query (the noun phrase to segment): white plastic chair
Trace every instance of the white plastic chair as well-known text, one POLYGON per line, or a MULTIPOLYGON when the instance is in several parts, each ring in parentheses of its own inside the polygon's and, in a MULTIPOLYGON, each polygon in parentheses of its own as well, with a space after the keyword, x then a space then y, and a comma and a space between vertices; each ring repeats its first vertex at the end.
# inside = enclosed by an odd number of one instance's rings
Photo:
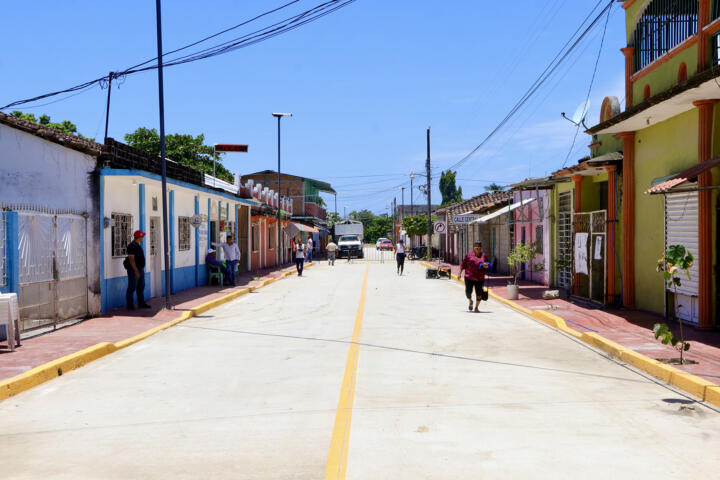
POLYGON ((0 294, 0 325, 5 324, 8 344, 11 351, 14 351, 18 343, 16 340, 16 326, 18 326, 19 318, 19 311, 17 297, 17 293, 11 293, 7 294, 0 294))

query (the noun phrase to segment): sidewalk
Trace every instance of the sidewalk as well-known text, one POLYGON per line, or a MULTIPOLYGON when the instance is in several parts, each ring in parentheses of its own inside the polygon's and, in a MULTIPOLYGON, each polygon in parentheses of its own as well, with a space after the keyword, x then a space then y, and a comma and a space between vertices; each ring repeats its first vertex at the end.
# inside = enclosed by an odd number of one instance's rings
POLYGON ((22 346, 17 348, 15 352, 10 352, 5 343, 0 347, 0 380, 4 380, 56 359, 102 342, 117 342, 134 336, 152 328, 180 317, 184 311, 243 288, 256 286, 265 280, 278 277, 285 271, 295 271, 294 267, 286 266, 279 269, 266 269, 242 274, 237 277, 237 287, 204 286, 182 291, 171 297, 174 306, 173 310, 167 311, 162 309, 165 301, 163 296, 149 301, 153 309, 129 311, 123 308, 110 311, 105 316, 93 318, 61 329, 22 340, 22 346))
MULTIPOLYGON (((678 352, 671 347, 663 345, 655 339, 652 330, 655 323, 665 322, 663 317, 649 312, 610 308, 595 308, 590 305, 575 303, 568 299, 542 300, 542 294, 548 287, 532 282, 520 281, 520 298, 513 302, 530 310, 544 310, 565 319, 568 326, 582 333, 591 331, 628 348, 654 359, 678 357, 678 352)), ((682 370, 720 385, 720 331, 701 331, 687 325, 684 329, 686 337, 691 343, 691 350, 685 354, 686 358, 700 363, 692 365, 672 365, 682 370)), ((508 299, 506 284, 511 280, 511 276, 493 275, 487 279, 486 284, 497 295, 508 299)), ((452 268, 453 274, 457 275, 460 266, 437 262, 432 263, 452 268)), ((677 334, 677 322, 667 322, 673 329, 677 334)))

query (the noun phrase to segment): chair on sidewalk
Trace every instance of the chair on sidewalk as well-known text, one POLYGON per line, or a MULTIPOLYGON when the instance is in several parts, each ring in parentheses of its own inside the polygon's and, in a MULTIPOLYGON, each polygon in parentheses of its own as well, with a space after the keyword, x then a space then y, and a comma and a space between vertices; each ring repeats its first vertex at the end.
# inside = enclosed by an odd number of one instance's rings
POLYGON ((13 293, 7 294, 0 294, 0 327, 4 327, 4 333, 9 347, 11 351, 14 351, 17 346, 20 346, 19 323, 19 311, 17 299, 17 294, 13 293))
POLYGON ((212 285, 213 278, 218 279, 218 286, 224 286, 224 275, 222 271, 219 266, 212 265, 210 264, 206 264, 208 271, 208 285, 212 285))

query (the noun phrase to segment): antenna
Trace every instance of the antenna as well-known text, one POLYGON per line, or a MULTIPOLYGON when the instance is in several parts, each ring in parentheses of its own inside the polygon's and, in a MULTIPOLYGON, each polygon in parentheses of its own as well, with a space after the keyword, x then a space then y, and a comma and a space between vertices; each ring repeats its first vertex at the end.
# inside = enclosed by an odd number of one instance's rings
POLYGON ((577 126, 583 125, 587 130, 588 128, 586 124, 585 125, 585 120, 590 107, 590 100, 588 99, 579 105, 576 110, 572 118, 567 117, 565 112, 561 113, 562 117, 577 126))

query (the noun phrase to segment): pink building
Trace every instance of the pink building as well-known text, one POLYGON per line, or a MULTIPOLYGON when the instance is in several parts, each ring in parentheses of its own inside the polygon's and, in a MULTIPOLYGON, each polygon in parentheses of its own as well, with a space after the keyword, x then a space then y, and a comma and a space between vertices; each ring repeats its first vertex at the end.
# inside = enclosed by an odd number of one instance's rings
POLYGON ((550 249, 550 216, 549 191, 547 185, 543 188, 538 185, 547 179, 530 179, 510 187, 513 189, 513 204, 519 206, 513 210, 513 224, 511 228, 511 241, 512 245, 520 243, 532 244, 536 247, 537 254, 534 261, 525 265, 520 278, 536 282, 545 285, 549 285, 550 263, 551 254, 550 249))

